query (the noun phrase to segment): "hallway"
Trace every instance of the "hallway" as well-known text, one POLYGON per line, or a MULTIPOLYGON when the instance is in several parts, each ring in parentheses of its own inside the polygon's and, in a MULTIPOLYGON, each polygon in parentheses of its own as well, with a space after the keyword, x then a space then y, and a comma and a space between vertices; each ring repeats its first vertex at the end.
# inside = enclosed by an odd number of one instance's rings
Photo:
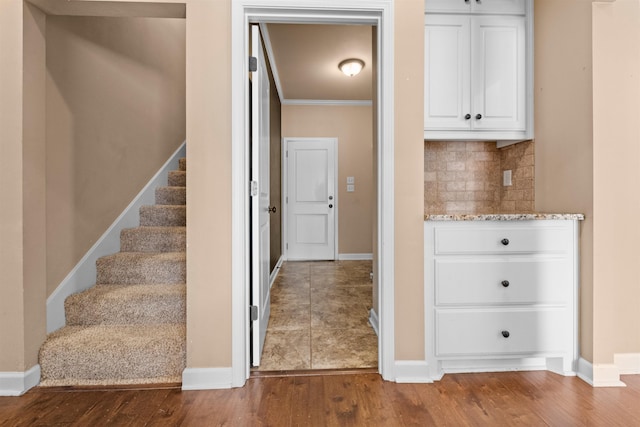
POLYGON ((271 291, 271 314, 261 364, 257 371, 325 369, 375 368, 378 360, 377 336, 368 321, 372 300, 371 261, 328 261, 324 262, 284 262, 271 291))

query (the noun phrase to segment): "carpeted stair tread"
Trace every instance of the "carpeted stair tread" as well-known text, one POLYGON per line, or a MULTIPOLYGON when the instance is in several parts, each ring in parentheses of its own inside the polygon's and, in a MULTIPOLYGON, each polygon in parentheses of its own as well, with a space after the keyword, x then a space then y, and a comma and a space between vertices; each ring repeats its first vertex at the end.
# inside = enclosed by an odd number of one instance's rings
POLYGON ((123 229, 121 232, 121 252, 180 252, 186 250, 186 227, 156 227, 142 226, 137 228, 123 229))
POLYGON ((130 324, 184 323, 186 312, 185 304, 186 290, 186 284, 159 284, 125 285, 102 284, 68 297, 65 302, 66 325, 88 325, 103 324, 107 325, 130 324))
POLYGON ((180 158, 179 161, 179 170, 184 171, 186 171, 186 158, 180 158))
POLYGON ((186 185, 186 171, 170 171, 168 174, 168 185, 171 186, 180 186, 185 187, 186 185))
POLYGON ((129 252, 121 252, 99 258, 96 263, 97 271, 97 277, 96 284, 175 284, 186 283, 186 252, 151 253, 129 252))
POLYGON ((165 186, 156 188, 155 195, 155 200, 156 204, 163 205, 186 205, 186 187, 169 186, 165 186))
POLYGON ((40 350, 39 361, 42 373, 42 385, 60 385, 66 381, 70 385, 85 385, 102 381, 110 385, 114 379, 131 384, 157 382, 162 379, 179 377, 185 367, 186 353, 185 324, 163 324, 161 325, 113 325, 67 326, 49 335, 40 350))
POLYGON ((145 205, 140 208, 140 226, 186 226, 186 205, 145 205))

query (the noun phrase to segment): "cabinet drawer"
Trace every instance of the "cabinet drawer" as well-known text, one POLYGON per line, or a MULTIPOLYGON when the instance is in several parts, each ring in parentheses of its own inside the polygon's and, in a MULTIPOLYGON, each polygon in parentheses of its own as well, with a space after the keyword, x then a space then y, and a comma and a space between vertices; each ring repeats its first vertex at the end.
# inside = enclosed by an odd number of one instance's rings
POLYGON ((564 227, 522 227, 508 226, 502 227, 495 226, 491 227, 448 227, 435 229, 435 255, 452 254, 504 254, 527 253, 567 253, 571 248, 572 237, 568 228, 564 227))
POLYGON ((570 311, 565 309, 515 310, 481 310, 445 309, 436 311, 436 355, 441 356, 526 355, 561 353, 572 347, 570 326, 572 323, 569 315, 570 311), (503 331, 508 333, 508 337, 503 336, 503 331))
POLYGON ((572 300, 573 276, 571 260, 567 258, 548 258, 544 259, 530 258, 513 258, 505 260, 489 259, 453 259, 437 259, 434 264, 435 286, 435 305, 466 304, 470 305, 509 304, 567 304, 572 300))

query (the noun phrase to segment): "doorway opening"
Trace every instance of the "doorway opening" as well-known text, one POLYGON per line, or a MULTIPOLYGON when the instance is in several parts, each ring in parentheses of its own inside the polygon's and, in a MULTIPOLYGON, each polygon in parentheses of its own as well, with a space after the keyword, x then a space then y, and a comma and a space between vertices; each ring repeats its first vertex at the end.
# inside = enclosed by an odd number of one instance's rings
POLYGON ((233 321, 232 385, 242 386, 249 375, 249 330, 250 326, 249 287, 251 272, 248 261, 251 244, 249 202, 245 196, 249 181, 248 154, 248 104, 247 100, 248 84, 241 76, 246 76, 248 52, 247 34, 250 23, 284 23, 288 22, 369 25, 376 29, 375 47, 374 51, 379 61, 375 69, 374 126, 373 163, 375 184, 373 268, 374 274, 373 292, 375 296, 374 312, 378 329, 378 370, 386 380, 394 378, 393 302, 393 136, 392 45, 392 2, 384 0, 368 6, 358 1, 345 1, 329 0, 322 6, 310 6, 305 1, 281 0, 266 1, 252 0, 240 0, 232 4, 232 18, 233 130, 233 182, 234 186, 233 215, 234 222, 233 229, 232 315, 233 321))

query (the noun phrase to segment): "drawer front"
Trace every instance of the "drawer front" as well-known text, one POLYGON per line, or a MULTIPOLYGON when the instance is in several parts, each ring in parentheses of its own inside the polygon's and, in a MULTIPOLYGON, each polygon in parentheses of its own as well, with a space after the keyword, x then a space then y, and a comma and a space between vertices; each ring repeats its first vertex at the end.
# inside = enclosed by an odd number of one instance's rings
POLYGON ((448 357, 471 355, 477 356, 514 355, 534 355, 555 354, 566 352, 572 345, 570 326, 572 322, 569 310, 561 309, 525 310, 464 310, 436 310, 436 356, 448 357), (508 333, 508 337, 503 336, 503 331, 508 333))
POLYGON ((435 288, 435 305, 465 304, 469 305, 496 304, 567 304, 572 300, 573 280, 573 272, 571 260, 567 258, 548 258, 544 259, 534 258, 513 258, 504 260, 492 259, 440 259, 434 261, 435 288))
POLYGON ((571 249, 572 238, 570 229, 566 227, 550 227, 546 228, 532 227, 496 226, 492 227, 448 227, 435 229, 435 255, 454 254, 505 254, 528 253, 568 253, 571 249))

